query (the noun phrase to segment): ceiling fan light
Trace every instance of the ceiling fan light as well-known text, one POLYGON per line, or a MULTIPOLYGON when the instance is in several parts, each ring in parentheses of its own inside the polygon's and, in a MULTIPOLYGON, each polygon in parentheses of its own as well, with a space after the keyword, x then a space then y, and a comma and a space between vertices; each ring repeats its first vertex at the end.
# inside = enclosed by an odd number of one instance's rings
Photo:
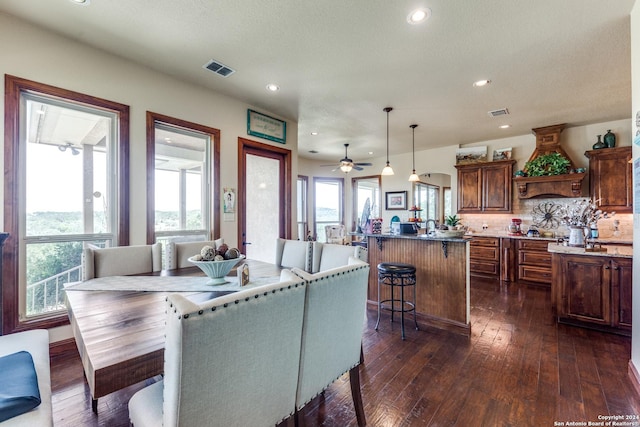
POLYGON ((352 165, 348 164, 342 164, 340 167, 341 171, 345 173, 349 173, 352 169, 352 165))
POLYGON ((394 172, 392 168, 389 163, 388 161, 386 165, 383 169, 381 173, 381 175, 386 176, 394 175, 394 172))
POLYGON ((416 182, 420 180, 419 176, 415 173, 415 171, 414 169, 408 180, 410 182, 416 182))

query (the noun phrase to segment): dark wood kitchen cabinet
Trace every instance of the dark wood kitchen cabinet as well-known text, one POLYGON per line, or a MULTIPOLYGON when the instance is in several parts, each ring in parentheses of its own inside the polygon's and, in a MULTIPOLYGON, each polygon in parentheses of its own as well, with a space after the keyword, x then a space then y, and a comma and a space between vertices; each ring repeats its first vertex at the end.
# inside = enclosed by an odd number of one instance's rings
POLYGON ((633 200, 632 189, 632 165, 630 161, 632 154, 631 146, 600 149, 585 152, 585 156, 589 158, 590 196, 604 212, 631 213, 633 200))
POLYGON ((499 279, 501 271, 500 256, 500 238, 496 237, 473 237, 470 242, 470 274, 474 276, 499 279))
POLYGON ((573 324, 581 326, 589 326, 608 331, 629 334, 631 330, 632 301, 631 297, 632 287, 631 275, 632 271, 632 260, 627 258, 581 255, 570 255, 554 253, 552 257, 553 261, 553 302, 559 322, 573 324))
POLYGON ((517 239, 517 279, 550 287, 552 278, 551 255, 548 251, 548 247, 549 241, 545 240, 523 239, 517 239))
POLYGON ((512 213, 512 180, 514 160, 456 165, 458 184, 458 213, 512 213))

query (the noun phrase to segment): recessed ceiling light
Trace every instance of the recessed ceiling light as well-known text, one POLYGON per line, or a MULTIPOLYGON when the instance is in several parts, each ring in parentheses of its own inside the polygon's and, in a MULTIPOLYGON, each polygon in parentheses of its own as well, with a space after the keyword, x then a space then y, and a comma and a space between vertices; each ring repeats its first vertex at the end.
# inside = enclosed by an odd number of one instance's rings
POLYGON ((268 85, 266 86, 267 90, 274 92, 278 91, 280 88, 277 84, 271 83, 270 84, 266 84, 268 85))
POLYGON ((311 135, 315 136, 318 135, 318 132, 314 131, 315 132, 311 132, 311 135))
POLYGON ((369 155, 373 155, 375 153, 371 151, 368 152, 369 155))
POLYGON ((420 8, 411 12, 407 17, 407 22, 413 25, 421 23, 429 19, 431 15, 431 10, 428 8, 420 8))
POLYGON ((510 125, 509 124, 505 124, 498 127, 501 129, 505 129, 510 128, 510 125))
POLYGON ((75 4, 87 6, 88 4, 89 6, 90 0, 70 0, 71 2, 75 4))
POLYGON ((489 80, 479 80, 473 83, 474 88, 475 87, 482 87, 487 85, 491 83, 491 81, 489 80))

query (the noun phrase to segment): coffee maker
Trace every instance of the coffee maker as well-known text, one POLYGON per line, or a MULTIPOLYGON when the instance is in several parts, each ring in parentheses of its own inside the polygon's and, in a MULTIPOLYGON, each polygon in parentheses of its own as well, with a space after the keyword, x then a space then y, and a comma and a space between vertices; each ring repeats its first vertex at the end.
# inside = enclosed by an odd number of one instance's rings
POLYGON ((522 235, 521 230, 521 226, 522 220, 518 218, 512 218, 511 223, 508 227, 508 234, 511 236, 518 236, 522 235))

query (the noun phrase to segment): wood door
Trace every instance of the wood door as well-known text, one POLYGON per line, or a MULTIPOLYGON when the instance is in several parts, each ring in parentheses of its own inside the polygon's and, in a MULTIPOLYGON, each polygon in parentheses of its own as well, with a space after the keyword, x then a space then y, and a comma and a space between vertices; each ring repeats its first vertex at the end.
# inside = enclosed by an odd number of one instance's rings
POLYGON ((590 191, 591 198, 596 201, 601 209, 608 212, 616 212, 621 213, 626 212, 631 213, 633 200, 632 191, 632 165, 628 162, 631 158, 631 146, 623 147, 588 151, 584 154, 589 157, 590 191))
POLYGON ((512 176, 513 162, 509 162, 482 167, 482 193, 483 211, 496 212, 511 212, 512 186, 512 176))
POLYGON ((458 168, 458 213, 476 213, 482 211, 481 174, 481 169, 478 167, 474 167, 468 168, 458 168))
POLYGON ((611 325, 611 292, 610 288, 611 274, 609 258, 582 256, 564 256, 562 263, 563 277, 562 302, 558 317, 565 317, 596 324, 605 325, 611 325))
POLYGON ((238 152, 238 193, 237 197, 238 225, 238 242, 241 251, 249 258, 267 262, 273 262, 275 258, 276 237, 287 238, 291 237, 292 186, 291 163, 291 152, 285 149, 245 139, 239 137, 238 152))
POLYGON ((625 259, 615 258, 611 260, 612 297, 614 302, 613 319, 614 326, 630 330, 632 325, 632 259, 625 259))

